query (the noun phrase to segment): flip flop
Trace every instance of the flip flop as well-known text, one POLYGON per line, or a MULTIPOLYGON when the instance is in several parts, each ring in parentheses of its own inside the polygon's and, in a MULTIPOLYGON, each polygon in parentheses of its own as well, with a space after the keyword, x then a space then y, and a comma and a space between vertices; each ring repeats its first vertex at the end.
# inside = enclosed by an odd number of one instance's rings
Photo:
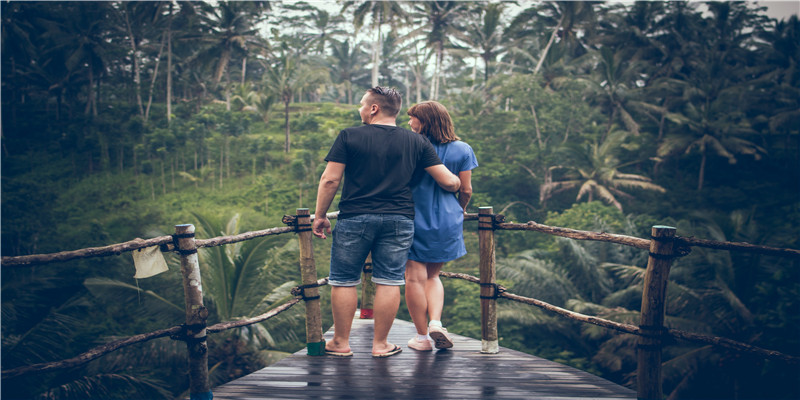
POLYGON ((397 354, 401 352, 402 350, 401 346, 394 345, 394 348, 387 352, 383 353, 372 353, 372 357, 377 358, 384 358, 392 356, 397 354))
POLYGON ((346 352, 338 352, 329 350, 325 350, 325 354, 329 356, 340 357, 350 357, 354 356, 352 351, 346 352))

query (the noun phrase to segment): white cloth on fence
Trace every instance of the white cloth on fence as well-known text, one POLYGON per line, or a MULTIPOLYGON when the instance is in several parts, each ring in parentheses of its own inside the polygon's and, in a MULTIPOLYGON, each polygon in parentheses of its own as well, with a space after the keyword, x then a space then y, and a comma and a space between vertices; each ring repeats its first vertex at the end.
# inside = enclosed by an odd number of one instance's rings
POLYGON ((154 276, 168 270, 166 262, 159 246, 153 246, 148 248, 138 249, 133 251, 133 258, 136 272, 134 278, 140 279, 154 276))

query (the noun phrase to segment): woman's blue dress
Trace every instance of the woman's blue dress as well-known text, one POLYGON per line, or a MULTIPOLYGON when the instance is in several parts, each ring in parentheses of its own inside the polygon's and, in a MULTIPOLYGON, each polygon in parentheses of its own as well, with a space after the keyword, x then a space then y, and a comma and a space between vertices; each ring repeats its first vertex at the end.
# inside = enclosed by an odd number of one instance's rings
MULTIPOLYGON (((456 259, 466 254, 463 238, 463 211, 459 204, 456 194, 442 189, 429 174, 425 173, 421 178, 418 185, 413 188, 413 197, 415 205, 415 234, 413 243, 409 252, 409 259, 421 262, 444 262, 456 259)), ((472 148, 461 140, 444 144, 434 144, 437 154, 447 168, 456 175, 463 171, 471 170, 477 167, 478 163, 472 148)))

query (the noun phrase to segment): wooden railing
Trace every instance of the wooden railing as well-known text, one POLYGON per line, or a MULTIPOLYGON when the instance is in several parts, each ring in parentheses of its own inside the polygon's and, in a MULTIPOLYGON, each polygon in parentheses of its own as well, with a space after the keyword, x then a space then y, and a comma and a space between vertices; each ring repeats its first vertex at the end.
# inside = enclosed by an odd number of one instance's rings
MULTIPOLYGON (((661 354, 664 338, 672 338, 712 345, 790 363, 798 363, 800 358, 728 339, 665 328, 664 324, 666 288, 670 266, 674 258, 688 254, 693 246, 752 252, 800 259, 800 250, 775 248, 744 243, 722 242, 675 236, 676 228, 654 225, 650 239, 548 226, 532 222, 521 224, 505 223, 503 215, 493 214, 493 207, 481 207, 479 214, 465 214, 465 220, 478 220, 480 255, 480 277, 446 272, 440 274, 445 277, 463 279, 480 285, 482 353, 499 352, 496 306, 497 299, 503 298, 535 306, 574 320, 638 336, 637 394, 639 399, 662 399, 661 354), (620 323, 567 310, 542 301, 509 293, 495 281, 495 234, 496 230, 527 230, 579 240, 593 240, 620 244, 650 251, 645 277, 639 326, 620 323)), ((66 360, 30 365, 2 371, 2 379, 78 366, 129 345, 167 336, 187 342, 191 398, 196 399, 208 398, 211 392, 209 386, 206 335, 267 320, 304 300, 306 307, 306 340, 308 355, 324 355, 319 287, 327 284, 327 278, 318 279, 312 249, 311 220, 308 209, 297 209, 296 215, 283 217, 287 227, 279 227, 229 236, 206 239, 195 239, 193 225, 177 225, 175 235, 132 241, 108 246, 56 253, 2 258, 3 268, 45 264, 81 258, 108 256, 153 246, 161 246, 162 251, 174 251, 180 254, 186 304, 186 321, 183 325, 113 341, 66 360), (300 245, 300 265, 302 284, 291 290, 294 298, 256 317, 206 326, 207 310, 203 304, 201 279, 197 255, 197 248, 218 246, 265 236, 296 232, 300 245)), ((371 261, 368 257, 365 266, 361 304, 362 318, 370 318, 374 285, 371 281, 371 261)), ((335 219, 338 213, 329 213, 328 218, 335 219)))

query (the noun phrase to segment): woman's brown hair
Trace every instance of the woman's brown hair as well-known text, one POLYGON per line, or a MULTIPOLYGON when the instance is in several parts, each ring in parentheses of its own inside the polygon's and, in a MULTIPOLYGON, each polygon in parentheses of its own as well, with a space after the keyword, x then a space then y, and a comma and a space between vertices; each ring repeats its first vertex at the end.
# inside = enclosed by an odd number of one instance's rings
POLYGON ((454 132, 454 126, 449 113, 445 106, 435 101, 425 101, 412 106, 407 112, 408 115, 417 118, 421 124, 420 133, 429 137, 432 142, 437 143, 444 144, 455 141, 461 140, 454 132))

